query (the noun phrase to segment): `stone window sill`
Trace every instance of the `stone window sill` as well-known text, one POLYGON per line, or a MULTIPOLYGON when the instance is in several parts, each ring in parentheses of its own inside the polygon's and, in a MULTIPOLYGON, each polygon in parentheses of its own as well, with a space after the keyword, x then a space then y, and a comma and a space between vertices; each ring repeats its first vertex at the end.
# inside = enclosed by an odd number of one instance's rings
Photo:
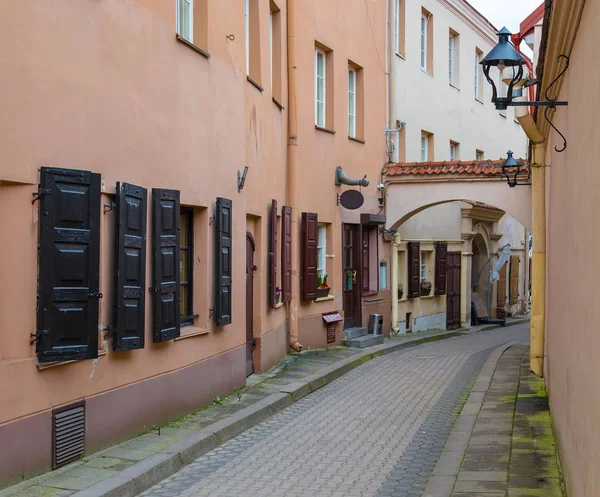
POLYGON ((273 96, 272 99, 273 103, 277 106, 280 111, 281 111, 285 110, 284 106, 275 98, 273 96))
POLYGON ((276 304, 275 309, 278 309, 284 306, 284 303, 282 302, 278 302, 280 303, 276 304))
POLYGON ((176 34, 176 40, 181 43, 187 46, 198 53, 205 57, 205 58, 210 59, 211 57, 210 53, 209 53, 195 45, 179 35, 180 34, 176 34))
POLYGON ((315 124, 315 128, 316 130, 331 134, 335 135, 335 131, 327 128, 316 125, 315 124))
POLYGON ((261 92, 264 92, 264 88, 257 82, 254 80, 249 76, 247 76, 247 81, 250 83, 261 92))
POLYGON ((349 136, 348 135, 348 139, 352 141, 357 142, 361 144, 365 144, 366 142, 363 140, 355 137, 349 136))
POLYGON ((187 326, 182 328, 182 332, 180 336, 174 339, 176 341, 182 340, 188 338, 203 335, 210 333, 210 329, 192 326, 187 326))
POLYGON ((328 297, 324 297, 316 299, 315 302, 321 302, 335 300, 335 296, 331 295, 326 296, 328 297))

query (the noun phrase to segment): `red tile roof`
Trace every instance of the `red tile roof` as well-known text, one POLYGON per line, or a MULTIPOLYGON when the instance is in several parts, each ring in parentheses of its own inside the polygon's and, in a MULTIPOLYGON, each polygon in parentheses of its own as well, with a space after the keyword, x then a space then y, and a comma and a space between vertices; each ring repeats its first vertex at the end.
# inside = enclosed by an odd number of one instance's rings
MULTIPOLYGON (((411 162, 389 163, 384 168, 384 173, 389 176, 408 175, 421 175, 444 174, 455 175, 459 174, 464 175, 497 176, 502 176, 502 166, 504 159, 498 160, 466 161, 416 162, 411 162)), ((523 159, 518 159, 521 164, 525 163, 523 159)))

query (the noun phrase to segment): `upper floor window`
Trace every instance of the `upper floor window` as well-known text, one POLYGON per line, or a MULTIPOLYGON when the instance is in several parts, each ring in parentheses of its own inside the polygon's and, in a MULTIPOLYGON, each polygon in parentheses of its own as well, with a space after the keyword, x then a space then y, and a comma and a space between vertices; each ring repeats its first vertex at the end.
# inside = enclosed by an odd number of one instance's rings
POLYGON ((459 146, 458 142, 450 141, 450 161, 456 161, 460 159, 459 154, 459 146))
POLYGON ((326 127, 326 55, 324 51, 317 48, 315 51, 315 124, 320 127, 326 127))
POLYGON ((454 86, 458 88, 458 82, 459 60, 460 56, 459 41, 459 34, 450 28, 449 35, 449 83, 454 86))
POLYGON ((246 70, 246 74, 249 75, 250 73, 250 11, 250 0, 244 0, 244 7, 245 29, 245 50, 246 70))
POLYGON ((193 208, 189 207, 180 207, 180 284, 181 288, 180 295, 180 312, 181 324, 191 324, 193 321, 193 269, 194 262, 193 255, 193 236, 194 214, 193 208))
POLYGON ((193 3, 194 0, 177 0, 177 4, 176 27, 178 35, 193 44, 193 12, 194 8, 193 3))
POLYGON ((477 100, 483 101, 483 72, 482 67, 480 64, 483 56, 483 52, 476 48, 475 54, 474 65, 474 95, 477 100))
POLYGON ((395 52, 400 55, 404 57, 405 51, 405 0, 395 0, 394 13, 394 44, 395 52))
POLYGON ((356 104, 357 82, 357 74, 355 69, 349 66, 348 73, 348 136, 356 139, 356 104))
POLYGON ((280 10, 276 3, 272 0, 270 4, 271 8, 270 15, 270 53, 271 75, 271 80, 272 96, 278 103, 282 104, 282 68, 283 64, 282 59, 282 15, 280 10))
POLYGON ((433 17, 431 13, 422 7, 421 18, 420 40, 421 44, 421 69, 433 75, 433 17))
POLYGON ((317 276, 325 277, 323 276, 326 275, 326 254, 327 232, 326 225, 320 223, 318 226, 317 255, 317 276))
POLYGON ((477 161, 481 161, 484 160, 484 152, 481 150, 476 150, 476 159, 477 161))
POLYGON ((424 162, 433 160, 433 134, 426 131, 421 131, 421 161, 424 162))

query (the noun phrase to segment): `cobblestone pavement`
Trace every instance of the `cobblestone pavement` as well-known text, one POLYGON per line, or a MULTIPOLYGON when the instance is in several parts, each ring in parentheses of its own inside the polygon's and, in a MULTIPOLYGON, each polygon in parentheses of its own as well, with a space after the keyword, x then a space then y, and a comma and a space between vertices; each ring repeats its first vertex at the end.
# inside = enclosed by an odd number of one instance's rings
POLYGON ((199 458, 195 462, 142 494, 147 497, 242 496, 246 497, 309 496, 351 497, 356 496, 420 496, 432 473, 457 416, 484 361, 495 347, 512 340, 527 340, 528 324, 423 345, 372 360, 220 447, 199 458))

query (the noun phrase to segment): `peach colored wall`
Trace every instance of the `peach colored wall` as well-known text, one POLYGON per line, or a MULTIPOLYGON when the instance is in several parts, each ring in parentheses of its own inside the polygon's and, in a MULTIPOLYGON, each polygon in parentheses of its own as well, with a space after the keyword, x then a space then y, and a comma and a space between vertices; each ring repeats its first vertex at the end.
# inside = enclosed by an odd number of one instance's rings
MULTIPOLYGON (((3 111, 0 121, 0 132, 5 139, 0 160, 0 271, 2 275, 0 317, 0 423, 5 422, 188 366, 221 353, 245 346, 245 283, 243 278, 233 277, 233 324, 217 330, 207 316, 213 293, 211 263, 214 244, 214 224, 209 227, 207 218, 213 214, 217 195, 233 199, 233 274, 245 275, 246 208, 266 220, 267 204, 263 199, 271 195, 285 204, 285 140, 288 116, 273 104, 267 83, 262 94, 246 81, 244 54, 244 19, 242 2, 234 9, 229 2, 209 1, 208 44, 209 60, 175 39, 175 3, 154 0, 89 2, 41 2, 8 0, 0 4, 0 71, 12 77, 0 79, 3 111), (35 347, 29 344, 29 334, 35 330, 36 284, 37 205, 31 206, 31 193, 37 189, 39 166, 53 166, 94 171, 102 174, 103 204, 111 200, 118 180, 148 187, 180 189, 182 204, 197 206, 195 234, 200 262, 196 262, 195 284, 200 290, 194 300, 199 316, 194 329, 181 329, 204 334, 160 344, 152 344, 150 297, 146 301, 146 347, 140 351, 116 352, 99 336, 99 348, 106 349, 96 361, 80 361, 40 370, 35 366, 35 347), (250 167, 246 189, 238 194, 236 173, 246 165, 250 167), (235 41, 229 41, 224 34, 235 34, 235 41)), ((114 211, 101 215, 101 230, 100 327, 111 325, 112 260, 114 211)), ((283 311, 265 313, 254 333, 260 334, 276 328, 285 331, 283 311)), ((261 4, 261 34, 268 48, 268 0, 261 4)), ((147 282, 151 282, 151 235, 148 239, 147 282)), ((244 363, 235 371, 237 387, 244 382, 244 363)), ((263 269, 258 294, 266 293, 266 273, 263 269)), ((266 241, 266 222, 262 222, 258 235, 266 241)), ((268 67, 268 50, 262 50, 263 66, 268 67)), ((285 1, 278 2, 285 26, 285 1)), ((264 250, 260 255, 260 266, 266 268, 264 250)))
POLYGON ((554 146, 562 146, 562 140, 550 129, 546 160, 550 167, 546 168, 547 228, 546 303, 546 380, 548 385, 553 423, 557 435, 568 494, 572 497, 588 497, 600 495, 600 474, 598 470, 598 448, 600 444, 600 431, 597 424, 600 419, 600 383, 598 379, 598 357, 600 353, 600 339, 597 310, 600 304, 598 285, 600 233, 595 218, 599 203, 600 171, 598 164, 600 145, 598 138, 597 116, 600 112, 600 101, 597 97, 597 89, 600 84, 600 67, 592 62, 596 56, 599 37, 596 20, 600 17, 600 1, 591 1, 586 3, 570 60, 570 67, 565 75, 558 99, 568 101, 568 107, 563 107, 554 114, 553 122, 569 141, 565 153, 555 153, 554 146))
MULTIPOLYGON (((359 0, 337 0, 326 2, 319 0, 303 0, 297 3, 297 13, 298 119, 298 231, 294 236, 300 237, 300 216, 302 212, 318 213, 318 222, 330 224, 327 240, 327 253, 335 256, 327 259, 327 267, 333 300, 307 303, 300 301, 298 308, 300 342, 306 346, 325 346, 326 333, 320 314, 343 310, 342 293, 342 257, 341 244, 342 222, 359 223, 360 212, 378 213, 377 186, 381 169, 386 160, 385 149, 385 66, 386 0, 363 1, 359 0), (315 129, 314 101, 315 97, 314 72, 314 58, 315 42, 333 50, 328 56, 333 58, 331 89, 334 97, 331 129, 335 134, 315 129), (348 139, 348 65, 349 61, 362 67, 365 100, 364 115, 364 144, 348 139), (336 196, 350 187, 335 187, 335 167, 340 165, 349 177, 360 179, 367 173, 370 184, 361 190, 365 197, 365 205, 358 211, 349 211, 336 204, 336 196)), ((388 250, 379 235, 379 259, 388 259, 388 250)), ((363 308, 363 319, 368 318, 368 309, 363 308)))

